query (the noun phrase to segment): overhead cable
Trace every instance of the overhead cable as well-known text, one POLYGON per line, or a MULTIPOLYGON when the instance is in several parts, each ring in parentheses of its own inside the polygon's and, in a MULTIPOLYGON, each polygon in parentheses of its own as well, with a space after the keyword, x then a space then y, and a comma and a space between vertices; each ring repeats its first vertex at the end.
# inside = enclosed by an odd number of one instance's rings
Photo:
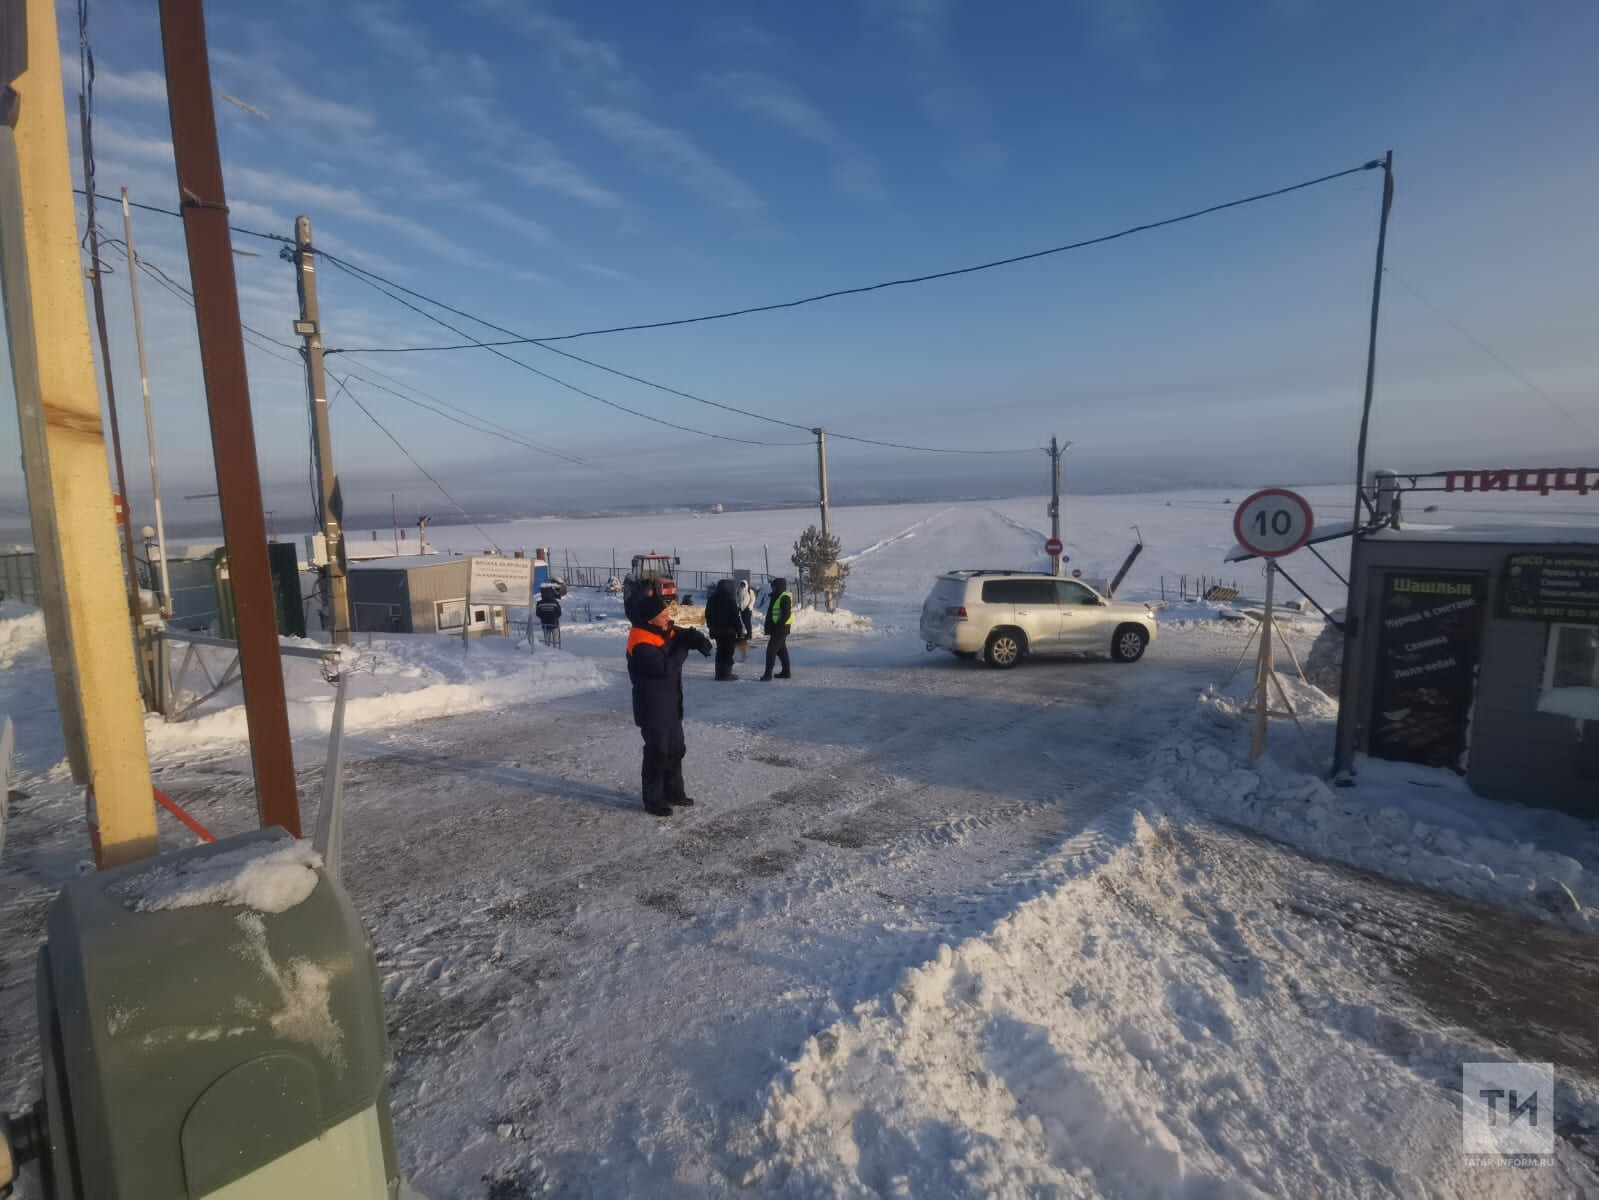
MULTIPOLYGON (((816 427, 771 416, 712 399, 628 372, 532 339, 528 344, 630 381, 691 401, 754 419, 811 434, 817 433, 816 427)), ((415 312, 436 319, 390 292, 389 288, 488 328, 518 338, 515 331, 417 291, 326 251, 318 251, 319 255, 341 270, 415 312)), ((982 455, 1029 453, 1030 450, 933 447, 870 438, 829 429, 828 436, 841 440, 904 450, 935 453, 982 455)), ((344 351, 329 349, 325 353, 365 353, 359 349, 344 351)), ((810 445, 806 443, 765 443, 776 445, 810 445)), ((456 328, 440 321, 447 328, 456 328)), ((485 343, 485 349, 495 343, 485 343)))
POLYGON ((337 383, 345 395, 377 426, 424 477, 428 479, 440 493, 483 537, 496 552, 501 552, 499 545, 493 538, 452 495, 435 476, 431 474, 399 440, 373 413, 348 386, 347 379, 336 378, 337 383))
MULTIPOLYGON (((976 264, 826 291, 788 300, 685 317, 598 328, 541 337, 521 337, 485 345, 504 346, 565 341, 603 335, 684 326, 794 308, 828 300, 961 276, 1086 248, 1295 192, 1383 166, 1382 159, 1374 159, 1358 166, 1150 222, 1141 223, 1106 234, 976 264)), ((445 345, 394 347, 362 347, 364 353, 403 353, 483 348, 484 342, 445 345)))
MULTIPOLYGON (((680 431, 724 441, 765 447, 780 446, 809 445, 809 442, 777 442, 746 438, 700 429, 664 419, 622 404, 546 372, 485 343, 472 343, 492 353, 508 362, 575 393, 636 417, 680 431)), ((387 295, 397 303, 463 337, 471 337, 466 332, 406 299, 380 284, 365 279, 358 271, 330 258, 334 265, 387 295)))

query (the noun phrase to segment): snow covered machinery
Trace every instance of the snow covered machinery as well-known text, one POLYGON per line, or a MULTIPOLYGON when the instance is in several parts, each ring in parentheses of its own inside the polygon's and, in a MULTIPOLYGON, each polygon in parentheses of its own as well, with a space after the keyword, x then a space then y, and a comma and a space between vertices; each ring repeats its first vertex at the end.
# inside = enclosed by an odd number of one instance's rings
POLYGON ((630 602, 646 581, 655 580, 658 594, 669 600, 675 601, 677 594, 677 586, 675 578, 675 569, 680 560, 674 556, 658 554, 653 551, 633 556, 631 570, 623 585, 624 602, 630 602))
POLYGON ((338 1197, 353 1200, 420 1200, 398 1175, 388 1097, 389 1056, 381 994, 372 946, 347 895, 306 844, 273 827, 69 881, 51 906, 36 971, 44 1097, 24 1113, 0 1122, 0 1194, 8 1194, 18 1167, 36 1163, 41 1187, 27 1194, 53 1200, 256 1200, 283 1197, 338 1197))

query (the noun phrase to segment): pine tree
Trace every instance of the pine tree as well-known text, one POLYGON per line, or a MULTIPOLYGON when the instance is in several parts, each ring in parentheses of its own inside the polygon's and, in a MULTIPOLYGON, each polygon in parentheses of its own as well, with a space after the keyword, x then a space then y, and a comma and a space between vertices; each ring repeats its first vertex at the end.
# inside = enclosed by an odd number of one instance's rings
POLYGON ((842 541, 835 535, 825 535, 813 524, 805 530, 795 544, 791 560, 797 571, 798 580, 802 593, 823 594, 829 612, 835 609, 838 598, 844 592, 849 566, 839 561, 842 541))

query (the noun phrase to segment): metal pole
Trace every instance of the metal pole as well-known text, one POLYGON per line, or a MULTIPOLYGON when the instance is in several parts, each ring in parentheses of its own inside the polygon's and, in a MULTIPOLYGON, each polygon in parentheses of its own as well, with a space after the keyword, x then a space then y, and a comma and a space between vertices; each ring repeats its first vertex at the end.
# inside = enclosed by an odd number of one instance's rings
POLYGON ((128 193, 124 186, 121 191, 129 285, 141 383, 152 491, 157 546, 160 556, 160 572, 163 616, 172 616, 170 578, 168 569, 162 505, 146 351, 142 330, 142 312, 137 281, 137 263, 128 193))
POLYGON ((120 518, 123 534, 120 540, 126 575, 125 587, 132 629, 138 649, 137 659, 141 689, 147 711, 154 711, 154 666, 152 648, 143 628, 143 608, 138 579, 130 499, 127 487, 112 369, 99 252, 99 234, 95 216, 94 195, 95 182, 91 156, 91 137, 85 98, 79 94, 80 135, 86 198, 86 220, 90 267, 89 274, 104 384, 114 472, 122 509, 120 518))
POLYGON ((1389 149, 1384 160, 1384 178, 1371 307, 1367 362, 1362 415, 1357 446, 1356 495, 1353 524, 1358 531, 1362 523, 1361 514, 1369 424, 1374 392, 1377 338, 1387 230, 1393 200, 1394 186, 1392 167, 1394 153, 1389 149))
POLYGON ((302 831, 276 623, 276 607, 268 558, 259 473, 226 204, 217 139, 202 0, 161 0, 159 10, 176 172, 195 303, 198 335, 218 486, 237 619, 240 660, 260 824, 280 826, 297 838, 302 831))
POLYGON ((399 557, 399 538, 397 508, 397 495, 391 492, 391 517, 393 525, 393 543, 395 556, 399 557))
POLYGON ((309 218, 302 215, 295 219, 295 258, 301 319, 295 328, 303 337, 318 484, 320 496, 320 524, 325 537, 327 564, 321 568, 328 611, 331 642, 338 643, 349 641, 350 623, 342 523, 342 494, 333 459, 315 272, 315 259, 309 218))
POLYGON ((1338 747, 1344 746, 1344 732, 1353 718, 1354 698, 1351 693, 1360 618, 1356 608, 1357 573, 1353 568, 1359 560, 1369 424, 1374 395, 1377 338, 1387 230, 1394 194, 1393 153, 1390 148, 1383 161, 1384 176, 1374 274, 1368 345, 1368 356, 1362 413, 1357 445, 1357 464, 1351 552, 1351 572, 1346 603, 1344 627, 1344 649, 1340 674, 1340 697, 1338 747))
POLYGON ((830 535, 830 521, 828 476, 825 443, 825 431, 819 427, 813 430, 817 439, 819 470, 819 488, 821 523, 821 532, 824 537, 830 535))
MULTIPOLYGON (((1060 452, 1056 437, 1052 435, 1048 452, 1051 462, 1051 500, 1048 514, 1051 519, 1051 537, 1058 543, 1060 536, 1060 452)), ((1060 554, 1051 554, 1051 574, 1058 577, 1061 572, 1060 554)))

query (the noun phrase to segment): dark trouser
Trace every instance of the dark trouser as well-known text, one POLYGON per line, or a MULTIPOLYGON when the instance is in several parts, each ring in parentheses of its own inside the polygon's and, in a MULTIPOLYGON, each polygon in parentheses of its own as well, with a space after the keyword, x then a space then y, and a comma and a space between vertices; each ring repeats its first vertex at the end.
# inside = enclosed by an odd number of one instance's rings
POLYGON ((544 644, 557 647, 560 645, 560 640, 559 625, 558 624, 542 624, 543 638, 544 644))
POLYGON ((669 727, 646 726, 641 731, 644 741, 641 776, 643 804, 647 808, 660 808, 683 799, 686 794, 682 774, 682 762, 686 752, 683 728, 680 721, 669 727))
POLYGON ((736 637, 718 634, 715 638, 715 678, 720 681, 731 676, 736 642, 736 637))
POLYGON ((780 661, 782 666, 781 674, 786 675, 791 673, 789 656, 786 646, 788 631, 784 629, 769 634, 766 654, 765 675, 769 677, 773 674, 774 662, 780 661))
POLYGON ((743 634, 745 640, 750 639, 753 635, 753 610, 749 609, 741 610, 741 619, 744 633, 743 634))

